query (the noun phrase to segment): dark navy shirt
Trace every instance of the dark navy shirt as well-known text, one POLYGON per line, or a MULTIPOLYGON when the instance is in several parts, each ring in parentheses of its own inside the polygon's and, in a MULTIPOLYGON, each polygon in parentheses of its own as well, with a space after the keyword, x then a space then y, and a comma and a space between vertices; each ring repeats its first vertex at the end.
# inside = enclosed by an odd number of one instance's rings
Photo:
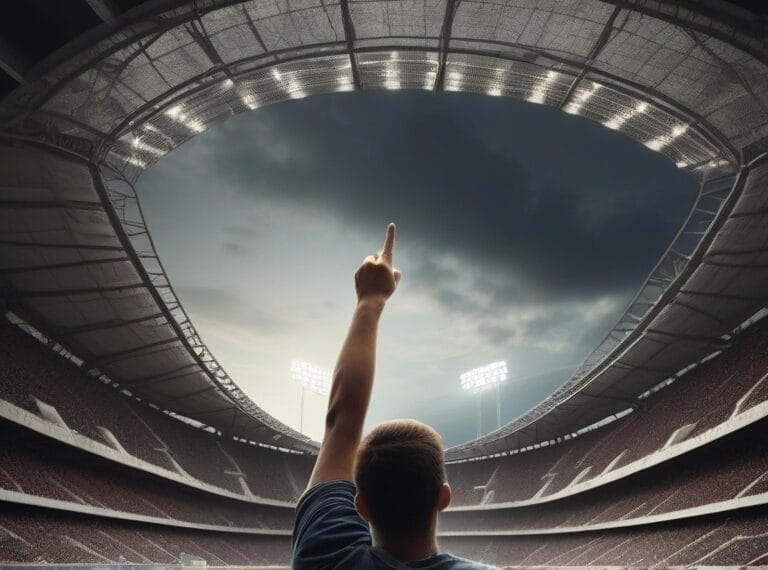
POLYGON ((414 568, 436 570, 489 570, 494 567, 465 560, 445 553, 437 554, 422 560, 405 563, 400 562, 383 550, 372 545, 372 538, 368 524, 359 517, 354 506, 355 485, 347 481, 337 480, 318 484, 305 493, 297 505, 292 542, 293 549, 292 566, 293 570, 348 569, 405 569, 414 568))

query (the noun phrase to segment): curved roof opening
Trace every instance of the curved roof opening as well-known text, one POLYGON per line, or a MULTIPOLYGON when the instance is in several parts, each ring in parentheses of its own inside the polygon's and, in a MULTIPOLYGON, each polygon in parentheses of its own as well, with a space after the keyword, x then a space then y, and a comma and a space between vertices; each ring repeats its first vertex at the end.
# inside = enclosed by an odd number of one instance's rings
POLYGON ((230 116, 281 101, 337 91, 414 89, 469 92, 527 100, 591 119, 630 136, 696 176, 701 183, 696 205, 615 326, 567 382, 542 404, 478 441, 449 450, 449 458, 471 457, 554 440, 621 410, 640 393, 727 341, 728 333, 763 304, 761 271, 765 240, 760 185, 768 142, 768 88, 763 21, 731 5, 713 0, 697 3, 695 11, 654 1, 597 1, 509 6, 480 1, 321 0, 290 4, 212 0, 203 4, 171 0, 143 3, 123 14, 104 14, 105 24, 92 29, 22 75, 23 84, 2 101, 2 173, 17 183, 3 210, 5 229, 0 255, 15 309, 67 350, 79 355, 92 375, 116 381, 140 397, 233 436, 311 452, 314 444, 266 413, 235 384, 204 343, 178 299, 155 250, 133 187, 138 175, 182 143, 230 116))
POLYGON ((618 320, 637 288, 672 240, 698 195, 699 183, 691 173, 614 129, 534 103, 476 94, 400 91, 333 94, 289 101, 234 117, 189 141, 147 171, 136 183, 148 225, 176 292, 204 340, 239 386, 269 414, 319 440, 326 399, 307 390, 302 403, 301 387, 291 381, 290 362, 297 357, 331 369, 346 327, 353 295, 350 278, 363 256, 377 248, 380 230, 391 218, 399 223, 397 262, 406 277, 387 311, 370 422, 411 416, 434 425, 451 445, 475 438, 480 418, 484 433, 523 414, 564 382, 618 320), (493 392, 476 396, 460 389, 460 373, 503 358, 511 371, 497 398, 493 392))

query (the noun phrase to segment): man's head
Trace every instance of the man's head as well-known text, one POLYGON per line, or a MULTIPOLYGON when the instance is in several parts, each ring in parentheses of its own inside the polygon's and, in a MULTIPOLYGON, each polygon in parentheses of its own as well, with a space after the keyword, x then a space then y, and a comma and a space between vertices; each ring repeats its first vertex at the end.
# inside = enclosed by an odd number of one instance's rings
POLYGON ((358 491, 356 506, 359 514, 373 525, 374 529, 384 537, 401 538, 429 531, 436 513, 446 508, 451 500, 450 488, 447 483, 444 463, 442 439, 432 428, 415 420, 392 420, 378 425, 364 438, 359 449, 355 466, 355 481, 358 491))

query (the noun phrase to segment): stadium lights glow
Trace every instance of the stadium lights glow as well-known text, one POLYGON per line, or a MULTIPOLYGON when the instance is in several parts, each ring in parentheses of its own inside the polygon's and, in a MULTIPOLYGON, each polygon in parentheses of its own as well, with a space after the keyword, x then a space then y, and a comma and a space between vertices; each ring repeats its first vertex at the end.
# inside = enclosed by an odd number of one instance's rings
POLYGON ((434 87, 435 81, 438 73, 434 70, 426 72, 426 75, 425 73, 424 89, 430 90, 434 87))
POLYGON ((385 80, 384 85, 386 89, 395 90, 401 87, 399 72, 395 69, 391 68, 388 63, 384 74, 386 79, 385 80))
POLYGON ((730 163, 724 159, 712 159, 712 160, 702 165, 696 167, 695 170, 711 169, 716 168, 722 166, 728 165, 730 163))
POLYGON ((348 75, 343 75, 338 77, 338 81, 339 85, 338 91, 350 91, 354 90, 354 85, 352 80, 348 75))
POLYGON ((300 419, 299 433, 303 433, 304 399, 304 394, 306 390, 313 392, 320 395, 328 395, 330 390, 331 380, 331 373, 328 369, 296 359, 291 361, 290 370, 292 379, 301 386, 300 419))
POLYGON ((165 114, 169 117, 184 125, 191 130, 199 133, 205 130, 204 126, 200 121, 193 119, 189 119, 187 115, 184 113, 181 105, 177 105, 167 110, 165 114))
POLYGON ((296 359, 291 361, 290 371, 292 379, 302 387, 318 394, 325 395, 329 394, 331 379, 331 373, 328 369, 296 359))
POLYGON ((639 114, 642 114, 646 112, 648 105, 646 102, 639 102, 635 108, 629 112, 620 114, 603 123, 607 127, 614 130, 618 130, 630 119, 639 114))
POLYGON ((448 79, 447 85, 445 86, 445 90, 450 91, 461 91, 461 84, 464 79, 463 73, 457 72, 450 72, 447 77, 448 79))
POLYGON ((492 388, 496 388, 497 427, 500 427, 501 420, 500 407, 500 392, 499 385, 507 380, 508 372, 508 368, 505 361, 498 361, 481 367, 470 370, 460 375, 460 381, 463 389, 476 395, 478 402, 478 437, 482 436, 482 393, 492 388))
POLYGON ((231 79, 228 78, 222 82, 222 84, 225 89, 229 89, 233 87, 234 85, 234 81, 231 79))
POLYGON ((540 79, 536 84, 527 100, 527 101, 538 104, 543 104, 546 98, 547 90, 551 84, 558 77, 558 73, 552 70, 549 70, 544 78, 540 79))
POLYGON ((136 157, 131 156, 127 158, 127 162, 134 165, 139 167, 140 168, 144 168, 147 166, 146 162, 136 157))
POLYGON ((646 147, 658 152, 678 138, 688 130, 688 125, 678 125, 674 127, 669 135, 662 136, 644 143, 646 147))
POLYGON ((400 76, 399 71, 396 66, 396 62, 398 61, 398 52, 391 52, 389 59, 385 64, 385 69, 384 74, 385 78, 384 87, 390 90, 395 90, 401 88, 400 76))
POLYGON ((484 391, 494 387, 498 384, 506 381, 508 373, 507 365, 505 361, 498 361, 485 366, 473 369, 460 375, 461 385, 463 389, 476 393, 484 391))
POLYGON ((146 151, 154 154, 161 155, 166 151, 164 151, 153 146, 143 142, 139 137, 134 137, 131 142, 131 145, 136 149, 146 151))
POLYGON ((565 112, 572 114, 579 114, 584 104, 600 89, 600 85, 593 82, 592 88, 588 90, 580 89, 575 95, 573 99, 565 108, 565 112))
POLYGON ((246 94, 241 96, 241 101, 242 99, 243 104, 251 110, 256 110, 259 106, 254 96, 250 94, 246 94))
POLYGON ((287 77, 278 70, 273 68, 271 71, 273 78, 280 83, 289 98, 294 99, 300 99, 306 97, 307 95, 299 82, 289 75, 287 77))

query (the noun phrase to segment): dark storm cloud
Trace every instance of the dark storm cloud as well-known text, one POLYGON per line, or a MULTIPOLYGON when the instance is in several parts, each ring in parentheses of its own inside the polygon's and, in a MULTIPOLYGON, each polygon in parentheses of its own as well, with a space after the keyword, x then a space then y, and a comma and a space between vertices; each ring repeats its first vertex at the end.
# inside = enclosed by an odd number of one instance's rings
POLYGON ((226 253, 234 255, 243 256, 249 253, 250 249, 246 247, 241 243, 227 241, 222 244, 222 248, 226 253))
POLYGON ((226 234, 236 239, 251 239, 257 237, 260 233, 258 229, 253 227, 243 226, 231 226, 229 227, 222 228, 222 231, 226 234))
MULTIPOLYGON (((578 137, 561 141, 556 122, 551 133, 527 132, 528 113, 552 112, 512 102, 504 104, 484 98, 461 100, 461 114, 456 112, 456 101, 417 95, 389 106, 387 95, 369 94, 367 99, 359 97, 291 102, 291 113, 269 108, 247 118, 250 129, 239 124, 236 131, 224 124, 210 148, 211 165, 223 179, 259 199, 284 201, 336 215, 346 224, 369 230, 393 218, 399 223, 402 240, 421 245, 424 260, 430 250, 458 255, 474 268, 490 268, 516 276, 505 285, 497 281, 494 292, 500 303, 520 299, 521 294, 542 300, 554 298, 590 298, 604 294, 627 291, 637 286, 673 235, 691 201, 693 185, 680 175, 684 189, 661 187, 658 160, 633 148, 630 141, 609 139, 593 125, 578 125, 578 137), (539 164, 523 163, 520 157, 526 138, 551 136, 551 156, 544 156, 539 164), (598 158, 592 168, 614 172, 615 186, 606 188, 605 177, 585 170, 584 157, 590 146, 598 158), (491 113, 498 127, 493 137, 480 136, 471 119, 491 113)), ((443 290, 448 304, 472 302, 443 290)))

